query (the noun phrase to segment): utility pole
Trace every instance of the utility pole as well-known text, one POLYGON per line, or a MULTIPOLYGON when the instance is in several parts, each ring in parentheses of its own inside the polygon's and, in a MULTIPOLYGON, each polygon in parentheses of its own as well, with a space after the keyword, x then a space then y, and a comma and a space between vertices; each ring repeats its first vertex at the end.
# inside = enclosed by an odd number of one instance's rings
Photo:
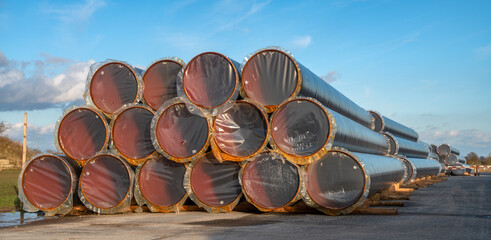
POLYGON ((27 148, 27 112, 25 112, 24 117, 24 127, 23 144, 23 148, 22 163, 21 167, 23 167, 26 162, 27 148))

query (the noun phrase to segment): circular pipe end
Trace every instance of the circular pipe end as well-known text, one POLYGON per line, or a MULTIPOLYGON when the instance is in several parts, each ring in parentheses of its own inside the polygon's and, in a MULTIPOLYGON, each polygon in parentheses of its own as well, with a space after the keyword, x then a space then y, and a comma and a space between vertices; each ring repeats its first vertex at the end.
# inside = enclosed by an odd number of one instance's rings
POLYGON ((353 156, 345 152, 337 151, 330 151, 321 159, 311 164, 307 168, 307 182, 306 189, 309 196, 315 203, 323 208, 337 210, 347 209, 357 203, 362 197, 365 191, 367 183, 367 178, 359 161, 353 156))
POLYGON ((250 202, 261 210, 268 211, 284 207, 292 203, 296 198, 300 190, 300 170, 296 165, 289 161, 279 154, 269 151, 257 155, 245 165, 242 172, 241 181, 244 192, 250 202))

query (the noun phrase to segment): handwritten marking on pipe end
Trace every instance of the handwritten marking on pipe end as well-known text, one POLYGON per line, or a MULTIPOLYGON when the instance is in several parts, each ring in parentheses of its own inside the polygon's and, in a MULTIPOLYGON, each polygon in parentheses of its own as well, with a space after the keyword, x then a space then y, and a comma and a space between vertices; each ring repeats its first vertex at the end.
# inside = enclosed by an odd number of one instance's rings
POLYGON ((194 154, 197 152, 194 148, 192 151, 193 155, 194 154))
POLYGON ((221 199, 220 204, 223 205, 224 203, 223 199, 222 201, 221 199))
POLYGON ((357 169, 359 168, 355 165, 354 164, 353 169, 357 169))
POLYGON ((279 129, 276 127, 275 126, 273 130, 276 131, 279 129))
POLYGON ((104 75, 104 71, 102 71, 101 70, 100 75, 104 75))

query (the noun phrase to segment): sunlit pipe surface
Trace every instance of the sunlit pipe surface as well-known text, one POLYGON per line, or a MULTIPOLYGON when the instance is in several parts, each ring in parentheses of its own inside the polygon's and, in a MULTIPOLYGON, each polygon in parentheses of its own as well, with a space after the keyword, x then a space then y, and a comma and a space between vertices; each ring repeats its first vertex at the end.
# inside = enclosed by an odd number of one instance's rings
POLYGON ((81 173, 78 194, 83 204, 89 209, 95 212, 103 214, 112 214, 120 212, 129 211, 133 194, 133 190, 134 172, 128 163, 116 155, 101 153, 88 160, 81 173))
POLYGON ((312 97, 320 101, 323 105, 371 129, 373 128, 373 118, 369 113, 338 91, 325 81, 316 75, 307 68, 294 59, 291 54, 285 50, 277 48, 267 48, 256 51, 247 61, 243 67, 242 74, 242 83, 244 92, 248 97, 269 109, 269 111, 273 111, 279 104, 288 99, 298 96, 312 97))
POLYGON ((307 204, 329 214, 348 214, 364 202, 366 198, 385 189, 387 189, 393 185, 402 181, 405 174, 405 168, 402 162, 396 158, 385 156, 351 152, 340 149, 335 149, 329 151, 323 158, 307 166, 306 171, 307 178, 306 189, 307 194, 303 197, 307 204))
POLYGON ((412 158, 408 157, 407 159, 413 164, 416 169, 416 174, 415 179, 417 179, 430 176, 435 176, 439 174, 441 170, 441 166, 440 163, 435 160, 431 159, 416 158, 412 158))
POLYGON ((74 107, 67 109, 57 122, 54 134, 55 134, 55 143, 58 149, 63 151, 67 156, 73 159, 82 165, 89 159, 96 154, 107 148, 111 131, 107 122, 106 117, 103 113, 88 106, 84 106, 80 107, 74 107))
POLYGON ((213 52, 205 52, 194 57, 186 66, 181 74, 182 86, 185 96, 194 104, 199 107, 206 109, 213 109, 219 107, 229 100, 235 100, 239 93, 240 87, 240 64, 237 62, 219 53, 213 52))
POLYGON ((187 193, 183 186, 186 169, 185 165, 181 163, 177 163, 166 158, 161 155, 159 155, 145 161, 142 165, 138 166, 136 171, 135 196, 137 203, 141 206, 146 204, 152 212, 164 212, 177 211, 179 206, 187 199, 187 193))
POLYGON ((403 138, 397 137, 389 133, 382 133, 389 139, 389 143, 391 151, 390 154, 393 155, 399 154, 408 157, 423 158, 427 158, 430 152, 427 146, 423 144, 418 142, 414 142, 403 138))
POLYGON ((242 195, 242 190, 239 181, 239 177, 240 165, 236 162, 227 161, 221 162, 216 159, 210 152, 200 158, 190 163, 187 167, 184 186, 190 197, 198 206, 202 207, 209 212, 230 212, 235 207, 242 195))
POLYGON ((115 61, 109 61, 102 63, 95 63, 91 68, 88 75, 89 80, 86 87, 86 91, 84 95, 87 105, 93 105, 110 117, 112 114, 125 104, 134 103, 140 100, 143 89, 143 85, 140 78, 141 69, 138 69, 126 63, 115 61))
POLYGON ((111 124, 112 129, 111 134, 113 142, 113 146, 121 156, 131 164, 134 165, 138 165, 151 156, 155 151, 152 141, 150 127, 151 129, 151 123, 154 116, 152 109, 147 106, 130 104, 131 105, 126 105, 115 113, 114 118, 111 124))
POLYGON ((375 126, 374 130, 380 132, 388 132, 396 136, 407 139, 413 141, 417 142, 419 137, 417 132, 413 129, 406 126, 387 117, 382 115, 379 113, 375 111, 369 111, 373 117, 375 126))
POLYGON ((447 156, 451 154, 460 155, 460 151, 457 149, 447 144, 440 144, 437 149, 437 153, 444 156, 447 156))
POLYGON ((157 61, 151 64, 147 69, 144 74, 142 79, 144 86, 143 94, 143 98, 148 105, 155 111, 159 109, 165 101, 169 100, 178 96, 176 87, 177 83, 177 78, 179 73, 185 64, 181 59, 177 58, 166 58, 157 61))
POLYGON ((308 98, 296 98, 282 103, 273 114, 271 118, 271 144, 283 153, 297 164, 305 164, 316 160, 324 154, 331 146, 342 147, 352 151, 383 155, 389 152, 388 139, 381 134, 370 129, 336 112, 323 107, 319 102, 314 99, 308 98))
POLYGON ((247 101, 238 100, 231 107, 224 111, 219 113, 214 119, 212 128, 213 132, 213 136, 211 145, 213 152, 217 158, 222 158, 223 160, 242 161, 261 151, 267 145, 269 127, 268 118, 266 114, 257 105, 247 101))
POLYGON ((78 184, 78 176, 80 172, 80 168, 75 161, 65 156, 61 156, 46 154, 39 155, 27 162, 19 176, 19 198, 23 203, 24 210, 29 212, 44 211, 49 216, 57 214, 64 215, 71 211, 78 184))
POLYGON ((284 207, 293 203, 299 200, 298 196, 301 189, 301 169, 293 163, 287 160, 281 155, 273 151, 264 151, 249 159, 242 168, 240 178, 243 191, 248 201, 262 211, 269 211, 284 207))

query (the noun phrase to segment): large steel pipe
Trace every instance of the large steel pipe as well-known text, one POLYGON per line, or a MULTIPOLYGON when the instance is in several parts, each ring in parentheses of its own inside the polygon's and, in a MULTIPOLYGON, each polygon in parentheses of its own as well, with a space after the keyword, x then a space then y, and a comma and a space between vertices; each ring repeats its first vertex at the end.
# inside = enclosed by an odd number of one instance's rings
POLYGON ((208 148, 211 135, 210 124, 206 117, 194 114, 189 111, 187 106, 184 101, 179 98, 175 98, 166 102, 159 110, 152 120, 150 133, 155 149, 169 159, 178 162, 188 162, 203 156, 208 148))
POLYGON ((257 105, 251 102, 239 100, 234 103, 231 107, 221 112, 214 118, 212 130, 213 130, 213 137, 211 143, 212 150, 214 154, 219 160, 242 161, 250 157, 263 150, 266 146, 268 141, 269 131, 268 117, 264 111, 257 105))
POLYGON ((62 116, 58 119, 54 133, 55 137, 55 144, 59 150, 63 151, 67 156, 75 160, 81 165, 96 154, 107 148, 110 136, 110 129, 103 113, 91 107, 85 106, 73 107, 66 109, 62 116))
POLYGON ((416 175, 413 179, 418 179, 430 176, 436 176, 440 173, 441 169, 441 166, 438 161, 431 159, 415 158, 407 157, 406 159, 410 161, 412 165, 416 168, 416 175))
POLYGON ((158 155, 145 161, 142 165, 138 166, 136 172, 134 196, 139 206, 147 205, 152 212, 177 212, 187 198, 187 193, 183 186, 186 169, 184 164, 174 162, 160 155, 158 155))
POLYGON ((408 127, 387 117, 386 117, 375 111, 369 111, 372 116, 373 116, 375 125, 374 130, 378 132, 388 132, 396 136, 407 139, 412 141, 417 142, 419 137, 417 132, 411 128, 408 127))
POLYGON ((146 159, 152 156, 155 151, 150 134, 151 123, 154 116, 152 109, 146 106, 139 104, 130 104, 124 106, 114 114, 111 124, 113 145, 114 149, 126 160, 133 165, 139 165, 146 159))
POLYGON ((286 159, 281 155, 273 151, 269 150, 258 154, 246 161, 246 163, 242 168, 239 178, 242 186, 243 192, 249 202, 255 206, 260 210, 266 212, 281 208, 297 202, 301 198, 302 182, 302 171, 298 166, 286 159))
POLYGON ((299 96, 311 97, 318 100, 325 106, 369 128, 373 129, 373 119, 370 114, 312 72, 293 58, 292 54, 283 49, 277 48, 265 48, 255 52, 249 57, 243 66, 242 73, 242 83, 245 95, 261 105, 265 106, 270 113, 280 104, 284 101, 299 96))
POLYGON ((390 154, 393 155, 399 154, 408 157, 423 158, 427 158, 429 154, 429 150, 427 146, 423 144, 418 142, 414 142, 403 138, 397 137, 389 133, 381 133, 386 136, 389 141, 390 150, 390 154))
POLYGON ((443 156, 447 156, 452 154, 459 155, 460 155, 460 151, 457 149, 447 144, 442 144, 438 146, 437 151, 438 154, 443 156))
POLYGON ((216 159, 211 152, 206 154, 206 155, 192 162, 188 165, 184 180, 184 188, 186 189, 189 196, 197 205, 212 213, 225 212, 231 212, 238 203, 242 195, 242 191, 238 177, 240 169, 240 165, 236 162, 226 161, 221 162, 216 159))
POLYGON ((444 157, 444 163, 451 166, 457 165, 459 161, 458 162, 458 158, 457 155, 453 154, 450 154, 444 157))
POLYGON ((194 57, 179 74, 180 78, 178 84, 180 88, 179 96, 187 98, 191 103, 201 108, 208 110, 213 110, 218 108, 230 100, 236 100, 239 94, 240 88, 240 64, 237 62, 219 53, 213 52, 205 52, 194 57))
POLYGON ((178 97, 177 90, 177 79, 179 73, 185 65, 184 61, 176 57, 166 58, 156 61, 149 66, 145 72, 142 79, 144 84, 143 99, 155 112, 159 109, 165 101, 178 97))
POLYGON ((271 117, 271 137, 270 144, 276 149, 280 151, 290 160, 298 164, 308 164, 320 158, 329 150, 331 146, 342 147, 353 151, 384 155, 389 152, 388 140, 383 135, 368 128, 334 111, 329 110, 316 100, 309 98, 296 98, 281 103, 271 117))
POLYGON ((72 210, 74 199, 77 190, 78 182, 78 175, 80 171, 79 167, 75 161, 65 156, 47 155, 38 155, 25 164, 19 176, 18 181, 19 198, 23 204, 23 210, 30 212, 44 211, 47 216, 52 216, 56 214, 64 215, 68 213, 72 210))
POLYGON ((304 201, 310 206, 330 215, 348 214, 363 203, 366 199, 374 194, 386 189, 403 180, 405 173, 404 164, 397 158, 385 156, 350 152, 343 149, 332 149, 322 158, 306 167, 306 192, 304 195, 304 201))
POLYGON ((104 214, 111 214, 129 211, 133 194, 134 173, 129 164, 118 156, 111 154, 102 153, 91 158, 83 168, 80 176, 80 180, 78 194, 83 204, 89 209, 97 213, 104 214))
POLYGON ((141 79, 140 74, 142 70, 133 67, 127 63, 115 61, 107 61, 105 62, 93 64, 89 70, 86 88, 84 95, 85 101, 87 105, 94 106, 109 116, 110 116, 125 104, 134 103, 140 101, 143 89, 143 85, 141 79))
POLYGON ((401 160, 405 167, 406 174, 405 174, 403 179, 401 183, 401 185, 407 185, 413 182, 416 178, 417 174, 417 170, 415 165, 410 161, 406 158, 401 156, 393 156, 401 160))

